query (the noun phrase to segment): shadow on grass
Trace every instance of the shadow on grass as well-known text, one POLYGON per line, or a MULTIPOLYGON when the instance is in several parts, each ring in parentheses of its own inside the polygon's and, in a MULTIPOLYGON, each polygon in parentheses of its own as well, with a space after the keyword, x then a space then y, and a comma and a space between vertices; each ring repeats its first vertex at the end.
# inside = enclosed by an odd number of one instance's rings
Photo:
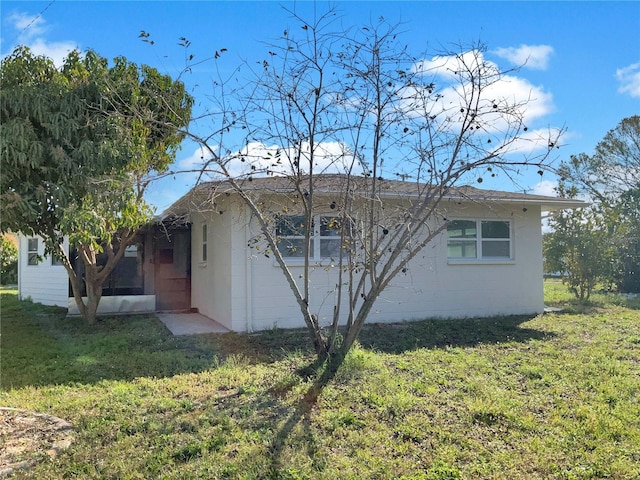
MULTIPOLYGON (((534 316, 519 316, 497 317, 476 319, 430 320, 396 324, 367 324, 359 336, 359 342, 362 347, 385 353, 399 354, 408 351, 426 348, 432 349, 448 347, 470 347, 481 344, 493 344, 505 342, 526 342, 533 339, 545 339, 555 337, 553 333, 521 327, 521 324, 535 317, 534 316)), ((302 398, 298 400, 295 408, 283 413, 285 420, 270 445, 272 473, 281 471, 284 462, 280 454, 297 425, 302 425, 305 436, 305 447, 310 458, 315 458, 316 446, 310 431, 310 414, 324 388, 333 380, 346 358, 336 358, 326 364, 311 363, 308 368, 319 373, 302 398)))
MULTIPOLYGON (((523 328, 521 324, 533 319, 536 315, 511 316, 465 319, 433 319, 389 324, 377 323, 365 324, 358 341, 362 347, 386 353, 397 354, 422 348, 469 347, 481 344, 490 344, 508 342, 523 342, 551 338, 555 335, 550 332, 528 328, 523 328)), ((307 331, 303 329, 293 330, 282 330, 275 329, 256 334, 254 340, 255 352, 269 353, 278 357, 285 356, 294 349, 313 355, 313 351, 308 340, 307 331)))
POLYGON ((521 327, 521 324, 536 317, 528 315, 526 316, 513 316, 482 318, 473 319, 429 320, 388 325, 382 324, 371 324, 366 326, 360 335, 359 342, 363 347, 387 353, 400 353, 421 348, 470 347, 481 344, 490 344, 508 342, 525 342, 530 340, 550 338, 553 334, 543 331, 521 327))
MULTIPOLYGON (((89 326, 80 318, 67 318, 63 309, 18 300, 15 294, 1 293, 2 319, 2 342, 0 387, 4 389, 74 383, 91 384, 106 380, 131 380, 138 377, 168 377, 179 374, 201 372, 218 366, 231 356, 241 356, 251 363, 269 363, 293 356, 303 357, 297 363, 310 365, 299 370, 301 375, 312 376, 319 367, 313 364, 314 355, 306 329, 286 330, 276 329, 249 335, 235 333, 182 336, 176 337, 170 334, 164 325, 153 315, 124 316, 101 318, 97 325, 89 326)), ((432 320, 390 325, 377 324, 367 325, 361 334, 360 342, 363 347, 390 353, 398 353, 419 348, 438 348, 448 346, 472 346, 478 344, 546 338, 548 333, 524 328, 519 325, 532 317, 506 317, 474 320, 432 320)))
MULTIPOLYGON (((640 310, 640 296, 634 297, 625 297, 616 295, 615 297, 611 298, 604 300, 596 298, 582 301, 575 299, 553 302, 549 302, 549 305, 559 309, 556 313, 558 315, 596 315, 603 312, 610 312, 612 307, 618 307, 633 310, 640 310)), ((612 297, 612 295, 607 296, 612 297)))
MULTIPOLYGON (((237 334, 172 336, 161 322, 153 316, 104 317, 95 326, 88 326, 80 318, 66 318, 64 310, 16 300, 16 294, 2 294, 2 341, 0 386, 4 389, 74 383, 91 384, 107 380, 129 381, 137 377, 168 377, 185 373, 196 373, 215 368, 231 356, 240 356, 250 363, 268 363, 294 356, 299 356, 293 364, 302 367, 309 365, 308 375, 312 378, 319 375, 300 399, 287 399, 287 392, 297 382, 285 382, 277 389, 267 391, 265 395, 244 395, 239 391, 232 395, 222 395, 214 401, 216 415, 235 420, 238 411, 258 412, 245 427, 254 431, 274 432, 266 439, 269 453, 267 478, 279 478, 280 474, 287 471, 286 451, 295 439, 319 470, 323 460, 317 453, 321 450, 312 431, 312 413, 318 397, 340 368, 340 362, 324 366, 313 363, 314 356, 306 330, 272 330, 250 335, 237 334)), ((372 324, 365 327, 360 338, 362 347, 382 352, 397 353, 423 348, 468 347, 480 344, 506 342, 523 342, 551 337, 549 333, 522 327, 523 322, 530 320, 531 316, 454 320, 430 320, 398 324, 372 324)), ((219 448, 218 442, 227 442, 226 436, 198 440, 176 448, 171 457, 175 462, 188 462, 193 457, 219 448)), ((152 427, 135 420, 119 427, 130 434, 152 427)), ((184 423, 180 411, 175 411, 176 429, 184 423)))
POLYGON ((2 312, 1 333, 2 337, 0 387, 6 390, 14 388, 76 383, 91 384, 106 380, 131 380, 138 377, 165 377, 183 373, 196 373, 217 365, 224 356, 221 352, 222 348, 215 339, 201 336, 174 337, 155 316, 143 315, 100 318, 96 325, 89 326, 80 318, 67 318, 65 309, 45 306, 27 301, 19 301, 15 294, 2 293, 0 300, 2 312))

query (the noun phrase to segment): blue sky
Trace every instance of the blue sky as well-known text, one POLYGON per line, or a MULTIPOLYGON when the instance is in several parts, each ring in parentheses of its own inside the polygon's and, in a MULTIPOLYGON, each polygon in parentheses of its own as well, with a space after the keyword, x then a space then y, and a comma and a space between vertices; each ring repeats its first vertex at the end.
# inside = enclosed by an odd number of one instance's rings
MULTIPOLYGON (((640 2, 429 2, 333 2, 345 27, 365 25, 381 16, 392 23, 401 22, 402 38, 414 51, 440 51, 480 41, 488 46, 487 58, 506 69, 521 63, 527 55, 530 61, 516 74, 544 96, 535 128, 567 128, 559 153, 559 160, 581 152, 590 154, 600 139, 623 118, 640 113, 640 2)), ((262 42, 275 39, 294 24, 284 6, 308 18, 327 9, 329 2, 218 2, 204 1, 190 2, 146 1, 138 2, 0 1, 1 55, 6 55, 18 44, 30 46, 36 53, 49 55, 58 63, 72 48, 91 49, 108 58, 123 55, 132 61, 151 65, 175 77, 184 67, 184 50, 177 45, 181 36, 191 41, 190 51, 198 58, 206 58, 222 47, 227 49, 222 67, 230 70, 244 60, 261 60, 268 49, 262 42), (153 46, 140 40, 139 33, 144 30, 152 36, 153 46)), ((188 190, 194 178, 185 176, 157 183, 150 191, 149 200, 161 210, 188 190)), ((520 178, 517 186, 502 184, 487 187, 552 194, 553 178, 529 173, 520 178)), ((205 64, 183 79, 199 101, 205 102, 211 70, 205 64)), ((177 165, 187 165, 200 156, 194 145, 186 144, 177 159, 177 165)))

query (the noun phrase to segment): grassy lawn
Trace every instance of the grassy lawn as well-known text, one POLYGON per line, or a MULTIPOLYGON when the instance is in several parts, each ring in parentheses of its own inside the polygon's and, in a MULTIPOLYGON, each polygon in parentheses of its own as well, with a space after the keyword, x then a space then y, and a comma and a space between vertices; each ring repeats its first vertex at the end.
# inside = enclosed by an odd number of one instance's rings
POLYGON ((15 292, 2 292, 1 314, 0 405, 30 409, 62 417, 77 426, 77 441, 54 460, 47 460, 14 478, 108 478, 381 479, 535 479, 640 478, 640 300, 595 294, 588 306, 573 302, 560 282, 546 283, 547 303, 565 308, 565 312, 534 317, 516 317, 453 321, 427 321, 391 326, 371 325, 314 406, 302 400, 312 381, 301 374, 313 359, 302 332, 270 331, 260 335, 204 335, 174 338, 154 316, 107 318, 94 327, 85 327, 81 320, 65 319, 62 311, 16 300, 15 292))

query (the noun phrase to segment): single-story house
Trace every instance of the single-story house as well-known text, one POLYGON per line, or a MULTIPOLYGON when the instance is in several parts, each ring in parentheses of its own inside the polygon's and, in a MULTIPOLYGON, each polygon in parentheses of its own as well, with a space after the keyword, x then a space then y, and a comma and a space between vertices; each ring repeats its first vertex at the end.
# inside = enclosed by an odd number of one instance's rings
MULTIPOLYGON (((234 331, 247 332, 277 327, 288 328, 304 326, 298 307, 282 272, 273 257, 258 253, 251 243, 260 230, 248 207, 227 182, 219 181, 199 185, 168 209, 161 222, 146 229, 136 244, 130 247, 106 286, 101 303, 101 312, 150 311, 197 311, 234 331)), ((544 311, 541 212, 584 206, 579 200, 461 187, 448 191, 438 209, 446 214, 448 225, 409 265, 406 274, 397 276, 376 302, 369 318, 369 322, 393 322, 429 318, 456 318, 516 314, 531 314, 544 311)), ((42 258, 43 248, 39 239, 20 236, 19 295, 34 301, 68 308, 71 314, 75 309, 65 268, 49 258, 42 258)), ((317 314, 320 322, 330 322, 337 274, 322 257, 335 250, 334 233, 318 228, 314 233, 313 262, 321 267, 313 270, 311 285, 318 295, 312 296, 311 310, 317 314)), ((293 194, 291 181, 284 177, 265 177, 246 182, 244 188, 266 199, 293 194)), ((316 198, 327 198, 317 213, 317 226, 333 215, 341 176, 325 175, 315 190, 316 198)), ((408 202, 418 194, 415 183, 384 179, 385 187, 380 202, 408 202)), ((302 262, 295 250, 282 253, 292 271, 302 269, 302 262)), ((287 238, 290 245, 296 243, 295 232, 287 238)))

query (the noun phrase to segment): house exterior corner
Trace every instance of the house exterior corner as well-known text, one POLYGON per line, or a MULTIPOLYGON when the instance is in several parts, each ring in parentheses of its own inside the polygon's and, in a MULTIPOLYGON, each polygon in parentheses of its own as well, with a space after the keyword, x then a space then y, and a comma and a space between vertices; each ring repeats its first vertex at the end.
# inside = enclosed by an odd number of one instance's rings
MULTIPOLYGON (((497 260, 450 258, 447 231, 438 236, 412 260, 406 272, 396 277, 377 300, 367 321, 385 323, 434 318, 458 318, 541 313, 544 307, 543 297, 541 207, 515 203, 495 205, 489 208, 482 204, 453 202, 446 206, 449 217, 473 221, 501 221, 510 228, 510 257, 497 260)), ((242 202, 228 201, 222 211, 203 213, 193 216, 192 251, 197 252, 207 248, 207 262, 195 256, 192 260, 193 282, 192 307, 234 331, 247 332, 276 328, 294 328, 305 327, 301 313, 283 273, 272 257, 249 247, 249 240, 259 233, 259 228, 242 202), (203 227, 208 231, 203 242, 203 227)), ((311 309, 318 317, 321 324, 330 325, 335 299, 336 269, 319 265, 312 273, 311 283, 313 291, 311 309)), ((302 264, 291 261, 288 266, 296 278, 302 273, 302 264)))

